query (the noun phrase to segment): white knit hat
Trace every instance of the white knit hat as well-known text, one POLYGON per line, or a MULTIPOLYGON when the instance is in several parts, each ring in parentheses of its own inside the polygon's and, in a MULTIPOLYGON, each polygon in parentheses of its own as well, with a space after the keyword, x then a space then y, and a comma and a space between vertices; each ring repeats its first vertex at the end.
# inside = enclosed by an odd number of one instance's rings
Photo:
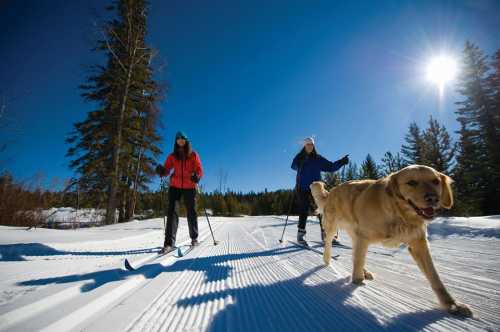
POLYGON ((312 144, 315 145, 315 142, 313 137, 308 137, 304 139, 303 143, 304 145, 308 144, 312 144))

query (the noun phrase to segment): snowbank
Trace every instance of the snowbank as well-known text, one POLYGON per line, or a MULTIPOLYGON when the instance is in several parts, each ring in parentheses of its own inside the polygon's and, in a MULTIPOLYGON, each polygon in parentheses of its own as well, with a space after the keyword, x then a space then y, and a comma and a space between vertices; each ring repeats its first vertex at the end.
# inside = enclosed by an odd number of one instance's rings
POLYGON ((481 237, 488 238, 493 237, 500 238, 500 216, 484 216, 482 217, 456 217, 438 218, 430 223, 428 227, 429 235, 432 238, 448 237, 452 236, 459 237, 481 237))

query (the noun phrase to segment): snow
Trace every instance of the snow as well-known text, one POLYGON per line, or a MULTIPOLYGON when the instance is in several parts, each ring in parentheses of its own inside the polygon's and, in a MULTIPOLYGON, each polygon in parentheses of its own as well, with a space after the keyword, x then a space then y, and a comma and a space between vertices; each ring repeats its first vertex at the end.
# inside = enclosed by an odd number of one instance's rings
POLYGON ((105 210, 101 209, 81 209, 77 210, 71 207, 61 207, 59 208, 52 208, 48 210, 44 210, 42 214, 47 217, 47 222, 50 223, 83 223, 98 223, 104 219, 105 210))
POLYGON ((48 227, 66 228, 73 227, 77 227, 99 225, 104 218, 105 210, 101 209, 76 209, 72 207, 59 207, 57 208, 53 208, 36 211, 26 211, 26 213, 34 214, 38 220, 42 220, 46 223, 48 227))
MULTIPOLYGON (((199 217, 201 245, 184 258, 166 256, 150 262, 133 272, 123 271, 123 261, 127 256, 134 263, 154 254, 163 240, 163 219, 151 219, 103 227, 72 230, 32 229, 0 226, 0 331, 60 331, 64 330, 109 331, 169 330, 216 331, 339 330, 382 331, 424 330, 429 331, 500 330, 500 318, 497 312, 500 304, 500 216, 469 218, 440 218, 429 224, 429 240, 435 263, 443 281, 455 298, 471 307, 475 315, 473 319, 460 319, 440 310, 436 298, 429 285, 404 248, 395 250, 372 246, 368 255, 367 268, 376 274, 376 279, 359 288, 350 284, 351 258, 350 241, 343 232, 340 237, 346 248, 334 247, 333 252, 341 256, 328 267, 324 267, 320 254, 298 248, 290 242, 282 244, 278 243, 284 224, 284 216, 230 218, 210 217, 219 246, 213 245, 205 218, 199 217)), ((322 252, 318 223, 311 217, 307 237, 312 245, 322 252)), ((189 239, 186 220, 180 220, 178 244, 188 243, 189 239)), ((284 238, 295 238, 297 218, 291 217, 284 238)))

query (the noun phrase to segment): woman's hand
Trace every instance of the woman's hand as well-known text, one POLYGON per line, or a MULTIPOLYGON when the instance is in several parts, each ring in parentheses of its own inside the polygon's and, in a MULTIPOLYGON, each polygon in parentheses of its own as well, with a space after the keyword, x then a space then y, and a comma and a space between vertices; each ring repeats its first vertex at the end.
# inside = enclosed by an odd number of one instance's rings
POLYGON ((341 162, 342 166, 347 165, 349 162, 349 158, 348 156, 350 155, 346 155, 341 159, 340 160, 340 164, 341 162))
POLYGON ((163 166, 159 164, 158 164, 155 170, 157 174, 161 177, 166 176, 167 174, 166 168, 163 166))
POLYGON ((197 184, 200 180, 200 178, 196 172, 193 172, 191 176, 191 180, 195 183, 197 184))

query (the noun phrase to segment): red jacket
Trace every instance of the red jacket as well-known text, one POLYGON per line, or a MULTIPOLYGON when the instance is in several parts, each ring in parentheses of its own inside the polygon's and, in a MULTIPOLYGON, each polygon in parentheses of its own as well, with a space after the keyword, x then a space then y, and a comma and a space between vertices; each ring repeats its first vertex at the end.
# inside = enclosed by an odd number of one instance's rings
POLYGON ((196 188, 197 184, 192 181, 191 177, 194 171, 201 179, 203 172, 201 162, 199 157, 197 153, 193 151, 185 160, 180 160, 175 157, 174 154, 170 154, 167 158, 164 164, 166 171, 167 177, 173 168, 174 171, 170 179, 170 186, 177 188, 184 189, 191 189, 196 188))

